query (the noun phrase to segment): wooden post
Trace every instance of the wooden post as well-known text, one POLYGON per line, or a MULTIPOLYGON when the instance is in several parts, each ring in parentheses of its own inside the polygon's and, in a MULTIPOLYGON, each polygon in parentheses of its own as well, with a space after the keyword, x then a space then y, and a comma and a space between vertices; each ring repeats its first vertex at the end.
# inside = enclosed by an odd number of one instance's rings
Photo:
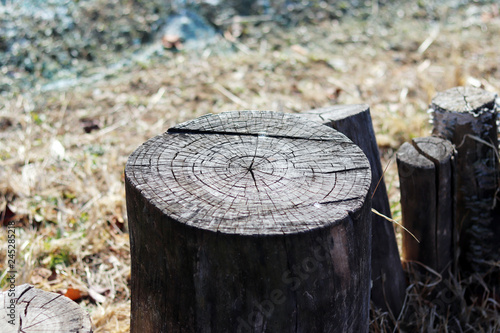
POLYGON ((204 116, 177 126, 145 143, 130 156, 125 170, 127 206, 131 241, 132 272, 131 291, 132 303, 131 332, 368 332, 369 311, 371 226, 369 188, 371 180, 369 163, 360 149, 341 133, 297 116, 277 112, 241 111, 204 116))
POLYGON ((495 103, 496 94, 472 87, 458 87, 441 92, 433 99, 430 107, 433 114, 434 129, 433 134, 449 140, 455 145, 457 151, 456 162, 457 173, 456 178, 456 192, 457 202, 456 221, 460 234, 461 266, 467 270, 487 272, 492 266, 488 262, 500 261, 500 216, 497 205, 499 184, 498 180, 499 170, 497 128, 497 111, 495 103), (498 212, 493 212, 496 205, 498 212))
POLYGON ((12 290, 8 290, 0 293, 0 332, 5 333, 23 332, 28 333, 41 333, 74 332, 87 333, 92 332, 90 317, 87 312, 76 303, 70 299, 62 295, 55 293, 43 291, 27 284, 24 284, 12 290))
MULTIPOLYGON (((372 174, 371 193, 375 192, 372 199, 372 207, 385 216, 391 217, 390 206, 384 181, 379 151, 372 123, 369 106, 365 104, 342 105, 307 111, 303 115, 309 119, 316 121, 333 128, 344 134, 362 149, 370 163, 372 174)), ((371 298, 376 306, 385 310, 390 309, 396 319, 401 310, 406 292, 406 283, 392 223, 380 216, 372 214, 372 283, 371 298)))
POLYGON ((435 137, 416 138, 410 143, 404 143, 396 154, 400 183, 401 196, 402 224, 418 238, 420 244, 407 232, 403 233, 403 258, 408 261, 418 261, 440 273, 444 276, 447 276, 448 269, 453 267, 454 257, 454 244, 456 240, 453 216, 453 146, 449 141, 435 137))

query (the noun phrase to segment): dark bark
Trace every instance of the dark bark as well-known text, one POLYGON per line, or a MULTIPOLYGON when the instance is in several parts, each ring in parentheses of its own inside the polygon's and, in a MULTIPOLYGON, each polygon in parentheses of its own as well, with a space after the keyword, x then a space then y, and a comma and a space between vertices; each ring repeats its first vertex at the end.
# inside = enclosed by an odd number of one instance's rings
MULTIPOLYGON (((341 105, 308 111, 303 114, 308 118, 333 128, 344 134, 362 149, 370 163, 372 174, 371 193, 375 193, 372 199, 372 207, 385 216, 391 217, 390 207, 383 175, 379 152, 372 123, 369 106, 364 104, 356 105, 341 105)), ((405 296, 406 283, 392 223, 380 216, 372 214, 372 278, 373 284, 371 294, 371 298, 375 305, 385 310, 390 309, 396 318, 402 307, 405 296)))
POLYGON ((467 87, 456 87, 440 93, 433 99, 430 107, 433 112, 434 129, 433 134, 449 140, 455 145, 457 151, 456 162, 456 195, 457 199, 456 222, 460 233, 459 241, 461 254, 460 263, 465 270, 486 272, 492 268, 491 262, 500 261, 500 216, 498 212, 498 206, 494 209, 499 186, 498 180, 499 170, 497 128, 497 111, 495 103, 496 95, 477 88, 467 87))
POLYGON ((370 275, 370 170, 368 161, 360 149, 342 134, 299 117, 276 112, 241 111, 205 116, 177 126, 145 143, 130 156, 125 171, 132 263, 132 307, 131 332, 367 332, 368 326, 370 275))
POLYGON ((453 146, 449 141, 435 137, 416 138, 410 143, 404 143, 397 153, 397 158, 401 195, 402 224, 418 238, 420 244, 407 232, 403 233, 403 256, 405 260, 420 262, 445 276, 450 268, 454 267, 454 244, 456 240, 453 216, 453 146))

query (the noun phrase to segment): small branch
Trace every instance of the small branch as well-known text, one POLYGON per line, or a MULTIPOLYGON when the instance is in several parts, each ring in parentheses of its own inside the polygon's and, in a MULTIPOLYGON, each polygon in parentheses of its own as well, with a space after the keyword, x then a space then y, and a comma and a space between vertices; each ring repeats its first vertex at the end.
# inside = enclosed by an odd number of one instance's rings
POLYGON ((500 157, 499 153, 496 148, 492 143, 489 143, 477 136, 469 134, 465 134, 463 139, 461 143, 456 147, 459 148, 464 144, 466 138, 468 137, 489 147, 492 148, 496 156, 499 160, 500 162, 500 157))
POLYGON ((214 87, 216 89, 226 97, 236 104, 248 109, 249 108, 248 104, 232 93, 221 85, 215 82, 214 87))
POLYGON ((372 200, 379 186, 381 181, 382 181, 385 174, 391 162, 391 160, 389 160, 384 170, 382 175, 379 179, 375 188, 372 194, 372 198, 371 196, 372 200))
POLYGON ((418 50, 417 50, 419 54, 423 54, 430 46, 436 39, 438 36, 440 31, 439 27, 436 28, 432 30, 428 38, 419 46, 418 50))
POLYGON ((376 210, 372 208, 372 212, 379 216, 380 216, 384 218, 390 222, 391 222, 398 225, 399 226, 407 232, 419 243, 420 243, 419 239, 412 233, 406 228, 401 224, 393 219, 386 216, 380 213, 376 210))

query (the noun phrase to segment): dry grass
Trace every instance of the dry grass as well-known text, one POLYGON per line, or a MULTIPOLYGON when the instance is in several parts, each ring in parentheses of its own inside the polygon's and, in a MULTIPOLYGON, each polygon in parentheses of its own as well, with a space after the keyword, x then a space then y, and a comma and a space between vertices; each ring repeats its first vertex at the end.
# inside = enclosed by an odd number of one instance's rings
MULTIPOLYGON (((239 109, 257 109, 293 112, 334 104, 353 103, 370 103, 378 142, 383 152, 384 164, 391 159, 395 150, 405 141, 429 134, 427 107, 435 93, 458 85, 476 85, 495 92, 500 92, 500 53, 500 20, 497 7, 483 7, 486 14, 432 22, 408 16, 383 21, 384 12, 363 22, 348 19, 283 30, 268 22, 249 29, 235 53, 223 55, 191 52, 167 53, 158 61, 154 61, 94 84, 59 92, 13 95, 0 102, 0 213, 7 206, 16 213, 18 284, 31 283, 42 289, 64 293, 68 286, 82 291, 80 304, 90 312, 97 332, 126 332, 129 328, 130 295, 129 290, 130 264, 123 177, 123 169, 129 154, 146 139, 163 132, 172 125, 204 114, 239 109)), ((463 309, 448 316, 432 300, 440 298, 432 273, 429 281, 424 280, 422 272, 408 268, 410 282, 405 310, 396 327, 413 331, 470 331, 492 332, 500 330, 498 294, 488 288, 479 296, 464 303, 466 288, 471 283, 480 284, 481 277, 472 277, 475 281, 452 279, 449 299, 462 302, 463 309)), ((400 219, 399 194, 396 164, 392 163, 386 176, 394 218, 400 219)), ((387 314, 372 311, 372 331, 382 331, 394 324, 387 314)), ((0 232, 0 272, 6 269, 6 232, 0 232)))

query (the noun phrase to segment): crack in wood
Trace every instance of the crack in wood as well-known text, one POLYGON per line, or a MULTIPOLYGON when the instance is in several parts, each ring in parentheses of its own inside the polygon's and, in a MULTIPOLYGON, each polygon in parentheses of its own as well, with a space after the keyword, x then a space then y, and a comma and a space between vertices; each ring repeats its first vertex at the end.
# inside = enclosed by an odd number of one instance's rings
POLYGON ((257 183, 254 173, 251 167, 249 167, 248 171, 249 171, 254 182, 256 190, 258 191, 256 192, 260 192, 257 183))
POLYGON ((258 137, 259 139, 258 135, 256 139, 255 149, 251 163, 249 167, 248 166, 248 171, 249 171, 254 182, 257 192, 260 192, 257 183, 256 179, 254 174, 253 167, 257 153, 258 147, 258 137))
POLYGON ((31 286, 27 288, 18 296, 20 297, 17 297, 18 300, 26 293, 34 287, 32 286, 31 286))
POLYGON ((241 132, 221 131, 199 130, 191 129, 175 128, 176 127, 168 129, 167 133, 172 134, 192 134, 215 135, 226 135, 245 136, 262 137, 266 137, 282 139, 304 140, 324 142, 334 141, 338 141, 338 138, 327 138, 329 137, 322 138, 304 137, 294 136, 278 135, 266 133, 257 133, 241 132))
POLYGON ((324 205, 339 203, 347 202, 352 201, 364 200, 364 198, 362 197, 354 197, 352 198, 344 198, 340 200, 335 200, 320 202, 315 203, 307 205, 308 206, 313 206, 317 204, 324 205))
POLYGON ((24 310, 25 316, 27 316, 27 314, 28 308, 32 300, 31 298, 29 301, 24 301, 21 303, 25 303, 27 304, 24 310))
POLYGON ((437 168, 440 162, 438 159, 429 154, 421 148, 415 140, 414 138, 411 142, 412 146, 416 149, 418 153, 433 162, 436 168, 437 168))
POLYGON ((465 93, 461 93, 461 91, 457 88, 458 93, 462 95, 463 99, 464 102, 467 109, 469 109, 466 111, 473 111, 473 108, 472 107, 467 100, 467 94, 465 93))
POLYGON ((348 168, 339 170, 325 171, 326 172, 319 171, 315 171, 316 174, 333 174, 347 172, 359 170, 366 170, 371 168, 368 166, 364 167, 360 167, 348 168))

